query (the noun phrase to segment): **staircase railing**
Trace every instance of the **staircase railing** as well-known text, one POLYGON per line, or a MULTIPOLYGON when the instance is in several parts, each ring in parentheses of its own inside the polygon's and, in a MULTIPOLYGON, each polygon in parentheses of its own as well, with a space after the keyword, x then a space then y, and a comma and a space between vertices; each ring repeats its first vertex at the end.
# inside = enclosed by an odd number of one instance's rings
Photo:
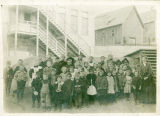
MULTIPOLYGON (((60 57, 61 55, 65 53, 65 49, 63 45, 59 42, 58 41, 53 35, 52 36, 50 32, 48 35, 48 46, 56 55, 60 57)), ((47 35, 45 28, 43 26, 39 25, 39 39, 44 43, 45 43, 46 46, 47 44, 47 37, 46 39, 47 35)))
MULTIPOLYGON (((60 25, 53 16, 53 13, 55 13, 50 11, 52 10, 47 10, 47 8, 41 7, 40 6, 38 7, 40 11, 44 16, 48 17, 49 21, 53 23, 65 36, 66 37, 85 55, 86 55, 90 54, 91 50, 90 46, 89 46, 85 40, 77 33, 74 31, 73 30, 68 24, 65 24, 65 29, 61 26, 60 25)), ((58 22, 60 22, 66 19, 59 19, 62 20, 58 22)))

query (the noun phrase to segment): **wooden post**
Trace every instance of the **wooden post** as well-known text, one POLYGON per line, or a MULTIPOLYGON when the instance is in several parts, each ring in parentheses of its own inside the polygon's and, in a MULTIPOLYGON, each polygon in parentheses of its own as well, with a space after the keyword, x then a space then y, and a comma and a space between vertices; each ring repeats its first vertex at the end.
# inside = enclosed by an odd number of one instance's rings
POLYGON ((56 53, 58 49, 58 45, 57 47, 58 44, 56 39, 56 53))
POLYGON ((37 29, 36 42, 36 56, 39 56, 39 7, 37 10, 37 29))
MULTIPOLYGON (((67 57, 67 38, 64 34, 65 44, 65 57, 67 57)), ((65 19, 64 28, 65 32, 63 33, 66 33, 66 23, 67 13, 66 9, 67 11, 67 7, 65 10, 65 17, 64 21, 65 19)))
POLYGON ((65 57, 67 57, 67 38, 64 34, 65 42, 65 57))
POLYGON ((46 37, 47 41, 46 48, 46 56, 48 56, 48 37, 49 39, 48 34, 48 18, 47 16, 46 23, 46 37))
MULTIPOLYGON (((81 13, 78 9, 77 12, 78 10, 77 17, 77 21, 78 19, 77 23, 78 21, 77 26, 77 34, 78 36, 79 35, 81 30, 81 25, 80 27, 81 21, 80 23, 81 19, 81 13)), ((80 45, 80 40, 78 39, 81 39, 77 36, 78 46, 77 45, 78 49, 78 54, 80 55, 81 52, 79 47, 80 45)))
POLYGON ((14 40, 15 44, 14 48, 15 46, 14 50, 15 56, 16 54, 17 48, 17 44, 18 32, 18 15, 19 11, 18 13, 19 7, 17 4, 16 9, 16 21, 15 34, 15 42, 14 40))

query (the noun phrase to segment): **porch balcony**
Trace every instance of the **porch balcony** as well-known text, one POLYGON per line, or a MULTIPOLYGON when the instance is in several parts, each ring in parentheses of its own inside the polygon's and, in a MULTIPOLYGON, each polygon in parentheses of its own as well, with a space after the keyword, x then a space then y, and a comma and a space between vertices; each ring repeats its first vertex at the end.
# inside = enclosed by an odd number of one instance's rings
POLYGON ((9 29, 9 34, 14 34, 16 32, 16 28, 17 28, 17 32, 21 34, 36 35, 37 31, 37 26, 36 22, 29 21, 23 20, 19 20, 17 26, 15 25, 17 24, 12 24, 9 26, 10 30, 9 29))

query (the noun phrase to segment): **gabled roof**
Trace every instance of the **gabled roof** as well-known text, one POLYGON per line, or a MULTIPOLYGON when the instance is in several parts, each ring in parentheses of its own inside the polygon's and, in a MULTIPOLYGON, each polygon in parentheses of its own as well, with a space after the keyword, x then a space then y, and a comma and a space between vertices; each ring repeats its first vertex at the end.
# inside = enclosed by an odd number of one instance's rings
POLYGON ((127 7, 126 7, 110 12, 105 13, 96 17, 95 20, 95 30, 101 29, 109 27, 118 25, 123 24, 129 15, 132 10, 135 10, 140 21, 143 27, 143 24, 137 11, 135 7, 133 6, 129 6, 127 7))
POLYGON ((154 22, 156 18, 156 14, 155 10, 151 10, 149 11, 148 11, 144 13, 140 14, 140 16, 142 20, 142 21, 144 24, 147 23, 154 22))

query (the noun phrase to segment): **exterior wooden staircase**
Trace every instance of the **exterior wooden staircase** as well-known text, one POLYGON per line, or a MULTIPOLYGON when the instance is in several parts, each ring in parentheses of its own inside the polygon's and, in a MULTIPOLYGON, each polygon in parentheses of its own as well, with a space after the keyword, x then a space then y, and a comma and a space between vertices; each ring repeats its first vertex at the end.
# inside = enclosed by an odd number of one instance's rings
POLYGON ((138 50, 132 53, 125 56, 126 57, 133 59, 136 58, 136 59, 140 59, 141 55, 145 55, 147 58, 147 60, 151 65, 153 71, 156 75, 156 70, 157 56, 157 50, 155 49, 142 49, 138 50))
POLYGON ((157 61, 156 63, 157 51, 156 50, 150 49, 151 50, 147 49, 149 50, 142 50, 141 52, 147 56, 147 61, 150 62, 151 65, 154 72, 156 72, 156 65, 157 61))
MULTIPOLYGON (((64 35, 64 38, 67 38, 68 43, 70 43, 70 48, 74 49, 73 46, 77 49, 78 49, 78 52, 84 55, 85 56, 86 56, 90 55, 91 51, 91 49, 87 42, 77 33, 73 32, 73 30, 68 26, 70 25, 65 25, 65 29, 62 28, 60 24, 58 24, 53 16, 53 12, 49 11, 46 7, 38 6, 33 6, 39 9, 40 13, 44 16, 48 18, 49 23, 53 24, 49 26, 52 26, 53 25, 55 29, 55 26, 57 30, 64 35), (81 41, 81 42, 79 41, 80 39, 81 41)), ((56 37, 53 37, 53 35, 49 34, 49 41, 48 39, 49 46, 48 46, 51 51, 55 53, 58 57, 62 54, 66 53, 65 52, 64 44, 63 44, 59 42, 58 42, 56 37), (57 46, 55 49, 56 44, 57 46)), ((44 30, 42 25, 39 29, 40 34, 39 35, 39 39, 45 44, 47 43, 46 38, 46 33, 45 28, 44 30)), ((64 20, 63 18, 62 20, 64 20)))

